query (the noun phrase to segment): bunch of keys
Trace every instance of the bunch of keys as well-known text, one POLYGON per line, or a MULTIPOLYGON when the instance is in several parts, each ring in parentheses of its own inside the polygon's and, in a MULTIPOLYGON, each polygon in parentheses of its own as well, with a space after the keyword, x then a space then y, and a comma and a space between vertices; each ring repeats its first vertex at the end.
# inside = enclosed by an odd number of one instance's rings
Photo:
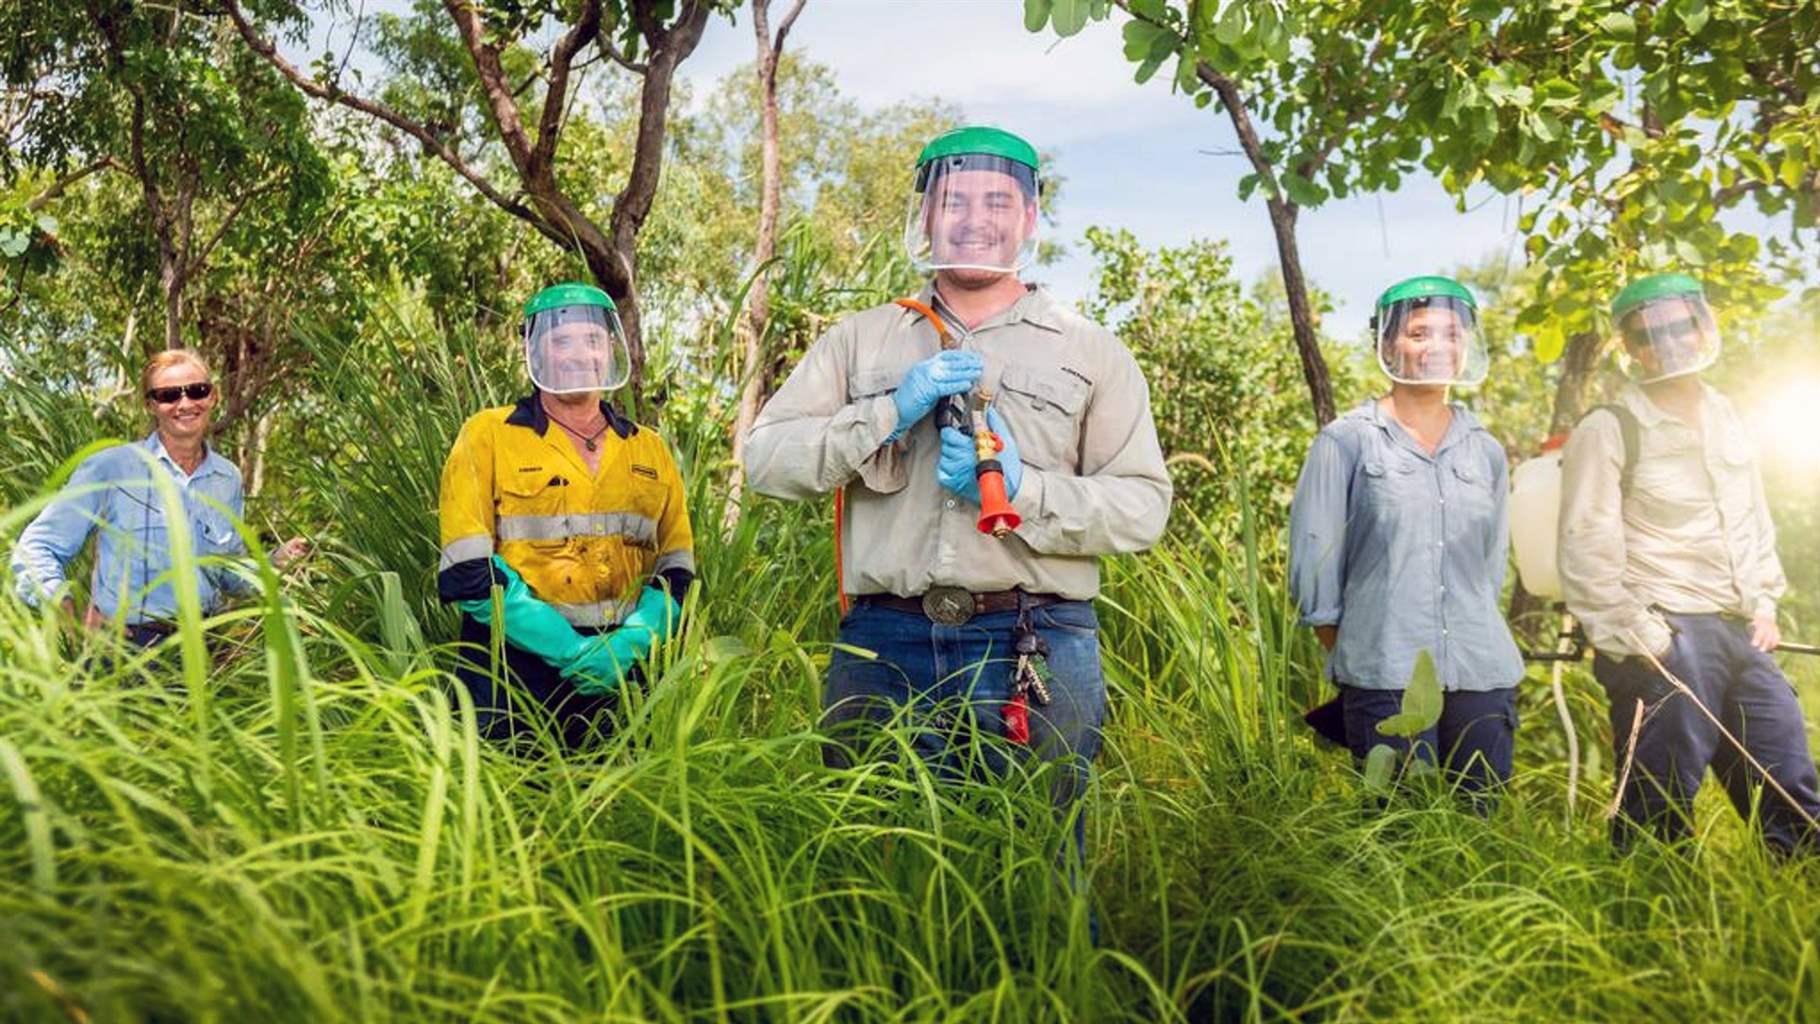
POLYGON ((1052 702, 1047 683, 1053 676, 1047 664, 1048 645, 1038 632, 1021 616, 1013 631, 1013 648, 1017 658, 1011 685, 1012 699, 1002 708, 1007 741, 1025 746, 1030 742, 1028 708, 1032 699, 1041 707, 1052 702))

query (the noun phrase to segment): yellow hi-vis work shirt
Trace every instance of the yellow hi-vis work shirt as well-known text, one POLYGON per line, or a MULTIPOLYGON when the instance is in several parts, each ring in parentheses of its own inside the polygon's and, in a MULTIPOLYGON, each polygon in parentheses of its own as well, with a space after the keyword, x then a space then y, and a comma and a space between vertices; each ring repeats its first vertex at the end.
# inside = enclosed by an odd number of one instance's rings
POLYGON ((609 425, 596 443, 602 447, 598 473, 591 473, 565 432, 551 424, 535 392, 515 406, 487 409, 466 421, 443 467, 439 502, 441 553, 438 576, 439 595, 446 602, 488 598, 493 579, 490 557, 497 552, 536 594, 578 627, 611 627, 631 612, 645 583, 664 587, 680 602, 695 574, 692 537, 681 476, 661 436, 634 424, 602 402, 609 425))

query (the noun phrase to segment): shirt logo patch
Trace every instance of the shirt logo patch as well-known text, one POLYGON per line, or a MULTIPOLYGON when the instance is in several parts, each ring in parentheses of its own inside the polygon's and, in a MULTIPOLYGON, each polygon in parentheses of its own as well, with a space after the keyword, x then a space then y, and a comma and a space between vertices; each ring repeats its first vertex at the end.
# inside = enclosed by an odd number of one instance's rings
POLYGON ((654 481, 660 478, 655 468, 637 464, 633 464, 630 471, 635 475, 643 477, 654 481))

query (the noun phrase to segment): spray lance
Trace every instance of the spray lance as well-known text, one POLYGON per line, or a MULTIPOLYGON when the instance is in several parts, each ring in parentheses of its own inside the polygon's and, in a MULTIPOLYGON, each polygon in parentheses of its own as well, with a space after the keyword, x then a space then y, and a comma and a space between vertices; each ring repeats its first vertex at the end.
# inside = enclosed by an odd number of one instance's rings
MULTIPOLYGON (((952 427, 974 438, 976 459, 975 476, 981 496, 980 515, 976 524, 979 531, 1001 539, 1021 524, 1021 517, 1010 504, 1004 481, 1002 466, 997 457, 1004 447, 1001 439, 987 427, 986 412, 992 396, 983 386, 977 386, 965 396, 955 395, 938 404, 935 411, 936 428, 952 427)), ((923 315, 935 327, 942 350, 958 350, 961 344, 948 329, 944 320, 927 304, 913 298, 900 298, 895 304, 923 315)))

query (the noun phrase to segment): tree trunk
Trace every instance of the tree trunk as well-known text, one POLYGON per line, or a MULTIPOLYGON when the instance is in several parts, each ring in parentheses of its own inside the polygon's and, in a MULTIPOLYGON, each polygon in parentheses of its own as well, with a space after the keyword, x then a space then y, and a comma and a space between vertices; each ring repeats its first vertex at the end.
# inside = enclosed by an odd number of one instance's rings
POLYGON ((730 473, 725 525, 737 523, 743 479, 744 437, 755 421, 764 395, 764 348, 769 312, 768 265, 775 255, 781 184, 777 89, 777 74, 785 35, 802 7, 800 0, 786 17, 775 43, 770 36, 769 0, 753 0, 753 24, 757 47, 757 70, 761 99, 761 158, 760 205, 754 254, 757 275, 750 290, 744 349, 739 363, 741 378, 740 396, 731 441, 733 466, 730 473))
POLYGON ((1271 198, 1267 205, 1277 245, 1293 333, 1318 427, 1331 422, 1336 414, 1329 373, 1318 344, 1306 282, 1301 267, 1296 236, 1297 207, 1279 198, 1271 198))
POLYGON ((1604 347, 1604 338, 1596 332, 1583 332, 1571 336, 1562 357, 1562 374, 1558 381, 1549 433, 1555 435, 1571 430, 1586 409, 1586 389, 1604 347))
POLYGON ((1325 425, 1336 416, 1328 371, 1318 345, 1295 233, 1298 207, 1286 198, 1236 83, 1203 60, 1196 65, 1196 77, 1213 89, 1228 115, 1243 150, 1267 194, 1267 206, 1278 250, 1293 332, 1318 427, 1325 425))

